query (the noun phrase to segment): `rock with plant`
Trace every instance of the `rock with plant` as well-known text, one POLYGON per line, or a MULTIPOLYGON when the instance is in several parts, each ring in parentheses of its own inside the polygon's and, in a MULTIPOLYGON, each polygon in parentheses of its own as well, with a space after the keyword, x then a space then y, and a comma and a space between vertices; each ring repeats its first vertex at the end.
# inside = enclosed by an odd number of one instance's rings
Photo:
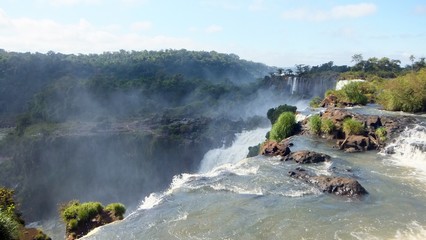
POLYGON ((79 238, 85 235, 95 228, 115 221, 122 220, 124 216, 126 210, 123 204, 118 203, 114 203, 110 204, 105 207, 99 202, 89 202, 81 203, 78 201, 73 200, 61 206, 60 211, 61 218, 65 222, 66 226, 66 239, 70 240, 79 238))

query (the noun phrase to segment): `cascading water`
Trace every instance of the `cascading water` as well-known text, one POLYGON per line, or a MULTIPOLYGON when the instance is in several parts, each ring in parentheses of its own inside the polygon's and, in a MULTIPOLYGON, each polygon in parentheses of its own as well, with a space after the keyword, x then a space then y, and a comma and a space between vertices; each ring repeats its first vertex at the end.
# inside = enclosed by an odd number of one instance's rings
POLYGON ((291 151, 309 149, 332 155, 332 163, 324 163, 302 166, 317 174, 349 176, 358 180, 368 191, 369 195, 362 199, 350 199, 324 194, 311 186, 287 176, 287 172, 299 166, 294 163, 280 162, 278 158, 268 158, 261 156, 245 159, 248 146, 255 145, 263 140, 267 129, 259 129, 238 134, 232 146, 212 150, 205 155, 199 173, 177 175, 168 189, 162 193, 155 193, 145 199, 137 211, 133 212, 124 221, 101 227, 85 239, 284 239, 426 239, 426 193, 424 180, 410 174, 410 169, 425 161, 426 155, 423 148, 425 128, 420 125, 404 132, 395 142, 394 154, 390 155, 373 152, 350 154, 331 148, 329 143, 307 136, 297 136, 293 138, 294 146, 291 151), (418 162, 412 165, 395 164, 413 159, 418 162))
POLYGON ((386 153, 391 153, 389 160, 390 162, 399 166, 404 166, 409 167, 414 170, 413 174, 419 174, 426 182, 426 126, 422 125, 416 125, 411 127, 407 127, 403 133, 395 139, 394 139, 393 143, 386 147, 384 151, 386 153))
POLYGON ((296 93, 298 88, 297 89, 298 77, 293 77, 292 80, 292 85, 291 94, 295 94, 296 93))

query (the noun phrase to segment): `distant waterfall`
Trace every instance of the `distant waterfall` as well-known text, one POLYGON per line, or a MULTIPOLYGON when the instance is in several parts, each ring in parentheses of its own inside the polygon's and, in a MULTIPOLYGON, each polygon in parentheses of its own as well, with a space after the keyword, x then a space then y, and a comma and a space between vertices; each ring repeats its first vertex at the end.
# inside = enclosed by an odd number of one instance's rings
POLYGON ((285 76, 279 79, 281 80, 275 82, 276 86, 281 89, 286 93, 293 95, 302 95, 308 97, 319 96, 323 96, 325 92, 329 89, 333 89, 336 87, 336 83, 337 77, 335 76, 317 76, 313 77, 309 76, 285 76))
POLYGON ((292 84, 291 93, 292 95, 296 93, 298 88, 297 83, 298 85, 298 77, 292 77, 292 84))

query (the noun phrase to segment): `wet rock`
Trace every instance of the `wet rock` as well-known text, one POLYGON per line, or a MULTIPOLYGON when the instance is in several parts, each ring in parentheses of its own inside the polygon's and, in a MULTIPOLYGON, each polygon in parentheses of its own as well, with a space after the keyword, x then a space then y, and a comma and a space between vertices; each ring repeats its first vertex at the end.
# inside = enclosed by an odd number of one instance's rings
POLYGON ((328 155, 311 151, 303 150, 305 151, 301 151, 293 152, 281 159, 281 161, 294 161, 301 164, 317 163, 322 162, 328 161, 332 158, 328 155))
POLYGON ((342 196, 347 196, 351 197, 356 196, 360 196, 368 194, 366 190, 359 182, 354 179, 345 177, 318 176, 309 175, 304 169, 300 170, 291 171, 287 174, 293 178, 302 180, 317 187, 323 192, 329 193, 342 196))
POLYGON ((338 102, 338 98, 336 96, 332 95, 327 95, 329 96, 325 97, 319 105, 321 107, 329 108, 330 107, 336 107, 338 102))
POLYGON ((341 148, 340 149, 347 151, 345 152, 353 152, 364 151, 368 150, 377 149, 378 146, 373 142, 371 141, 370 137, 365 136, 361 135, 351 135, 346 139, 337 141, 337 145, 341 148))
POLYGON ((366 116, 366 119, 364 120, 366 123, 367 128, 377 129, 378 128, 382 126, 381 118, 378 116, 366 116))
POLYGON ((269 140, 262 145, 261 150, 261 154, 267 156, 287 156, 291 152, 289 147, 290 145, 289 140, 284 139, 284 140, 279 143, 278 142, 269 140))

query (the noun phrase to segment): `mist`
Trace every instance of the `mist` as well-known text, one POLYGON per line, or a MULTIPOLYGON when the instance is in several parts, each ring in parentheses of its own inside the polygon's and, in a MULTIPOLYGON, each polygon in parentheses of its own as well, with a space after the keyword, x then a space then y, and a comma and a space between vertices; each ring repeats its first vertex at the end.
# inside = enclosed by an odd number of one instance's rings
MULTIPOLYGON (((10 108, 2 114, 23 114, 18 126, 22 131, 9 138, 0 150, 0 155, 12 160, 6 164, 0 164, 0 170, 3 175, 0 183, 15 189, 25 218, 28 222, 56 218, 59 205, 75 199, 81 201, 98 201, 102 203, 121 202, 131 209, 136 207, 150 193, 163 190, 177 174, 197 171, 201 160, 208 150, 232 143, 236 133, 270 124, 266 117, 268 109, 284 104, 294 105, 303 110, 312 96, 323 94, 325 86, 333 84, 334 79, 316 80, 302 78, 297 81, 298 87, 292 86, 296 82, 281 78, 277 84, 266 81, 265 72, 272 69, 263 65, 242 60, 237 57, 205 52, 197 53, 180 50, 169 52, 116 53, 92 56, 70 56, 58 54, 50 56, 65 62, 50 61, 49 56, 37 55, 37 78, 44 78, 37 81, 37 92, 30 91, 17 97, 19 102, 29 101, 29 105, 10 108), (199 53, 207 59, 212 55, 219 57, 220 64, 213 61, 196 61, 191 58, 199 53), (172 55, 173 61, 167 58, 153 61, 144 59, 148 56, 163 56, 172 55), (189 58, 187 64, 177 56, 189 58), (54 75, 49 75, 49 69, 54 69, 54 75), (178 58, 180 63, 174 65, 178 58), (229 67, 226 62, 233 63, 229 67)), ((33 84, 30 75, 12 75, 2 80, 11 91, 20 92, 13 88, 13 81, 33 84)), ((30 70, 32 65, 30 59, 24 66, 30 70)), ((1 101, 12 101, 6 98, 1 101)))

